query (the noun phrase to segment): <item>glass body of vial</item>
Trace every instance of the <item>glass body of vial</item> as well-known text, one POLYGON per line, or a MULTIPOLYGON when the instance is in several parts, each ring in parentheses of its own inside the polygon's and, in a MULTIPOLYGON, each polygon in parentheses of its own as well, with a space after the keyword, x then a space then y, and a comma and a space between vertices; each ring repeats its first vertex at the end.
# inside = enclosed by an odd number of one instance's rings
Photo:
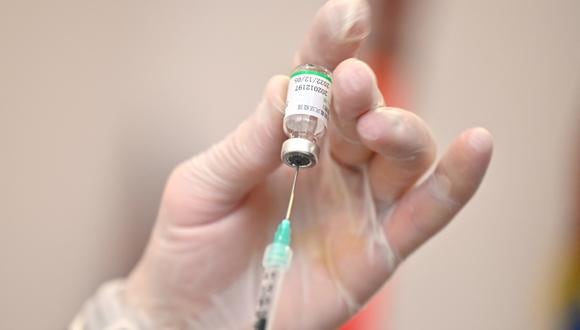
POLYGON ((312 167, 317 163, 319 154, 318 141, 325 133, 329 116, 331 95, 332 77, 331 72, 323 67, 310 64, 305 64, 297 67, 290 76, 283 126, 285 132, 289 138, 284 143, 282 147, 281 158, 288 165, 294 167, 312 167))

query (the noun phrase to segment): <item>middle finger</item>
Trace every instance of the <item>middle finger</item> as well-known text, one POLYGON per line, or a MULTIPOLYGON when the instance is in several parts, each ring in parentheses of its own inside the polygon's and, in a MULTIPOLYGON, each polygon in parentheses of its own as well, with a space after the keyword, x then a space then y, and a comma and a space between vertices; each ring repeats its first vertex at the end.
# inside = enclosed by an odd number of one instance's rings
POLYGON ((375 152, 368 164, 370 185, 375 199, 391 203, 395 200, 415 183, 433 163, 436 153, 436 146, 429 129, 425 122, 416 115, 411 112, 396 108, 383 107, 364 114, 357 123, 357 130, 364 145, 375 152))

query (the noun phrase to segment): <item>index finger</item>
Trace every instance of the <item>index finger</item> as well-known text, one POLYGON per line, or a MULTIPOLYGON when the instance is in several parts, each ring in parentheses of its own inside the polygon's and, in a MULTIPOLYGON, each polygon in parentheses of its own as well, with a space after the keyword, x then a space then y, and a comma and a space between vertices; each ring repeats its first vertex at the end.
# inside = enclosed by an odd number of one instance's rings
POLYGON ((369 6, 365 0, 330 0, 322 7, 318 11, 302 45, 294 57, 294 66, 302 64, 314 64, 322 66, 332 71, 341 62, 346 59, 354 56, 360 47, 361 43, 370 32, 370 10, 369 6))

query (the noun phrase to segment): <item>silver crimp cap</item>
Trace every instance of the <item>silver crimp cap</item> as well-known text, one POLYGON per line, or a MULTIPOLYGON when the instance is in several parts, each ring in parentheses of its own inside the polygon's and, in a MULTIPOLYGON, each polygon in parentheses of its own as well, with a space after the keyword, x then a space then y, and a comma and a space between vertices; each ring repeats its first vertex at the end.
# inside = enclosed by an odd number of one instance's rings
POLYGON ((318 162, 319 150, 318 146, 313 141, 303 138, 290 138, 283 143, 281 151, 281 158, 283 162, 289 166, 305 168, 314 166, 318 162))

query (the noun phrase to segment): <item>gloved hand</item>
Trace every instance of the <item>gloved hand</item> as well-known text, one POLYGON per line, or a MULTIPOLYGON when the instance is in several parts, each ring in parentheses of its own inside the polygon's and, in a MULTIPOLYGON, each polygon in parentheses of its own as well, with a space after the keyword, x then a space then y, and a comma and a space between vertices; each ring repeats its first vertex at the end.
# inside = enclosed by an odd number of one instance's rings
MULTIPOLYGON (((485 172, 491 156, 492 138, 486 130, 478 128, 468 130, 457 137, 429 176, 417 186, 417 180, 431 167, 436 155, 435 144, 426 124, 411 112, 386 106, 371 70, 366 64, 353 58, 370 28, 369 10, 365 1, 331 0, 320 9, 302 47, 297 52, 294 64, 309 63, 321 65, 334 71, 333 99, 330 127, 324 140, 319 165, 300 172, 293 216, 293 262, 283 284, 274 324, 274 329, 333 329, 343 323, 383 285, 401 261, 449 222, 475 192, 485 172)), ((255 113, 221 142, 177 167, 168 180, 153 233, 142 259, 127 280, 124 295, 127 305, 147 319, 151 328, 248 329, 252 327, 259 283, 262 272, 261 259, 264 248, 271 240, 276 225, 284 216, 293 170, 280 163, 280 148, 285 136, 281 129, 288 76, 275 76, 267 84, 262 101, 255 113)))

